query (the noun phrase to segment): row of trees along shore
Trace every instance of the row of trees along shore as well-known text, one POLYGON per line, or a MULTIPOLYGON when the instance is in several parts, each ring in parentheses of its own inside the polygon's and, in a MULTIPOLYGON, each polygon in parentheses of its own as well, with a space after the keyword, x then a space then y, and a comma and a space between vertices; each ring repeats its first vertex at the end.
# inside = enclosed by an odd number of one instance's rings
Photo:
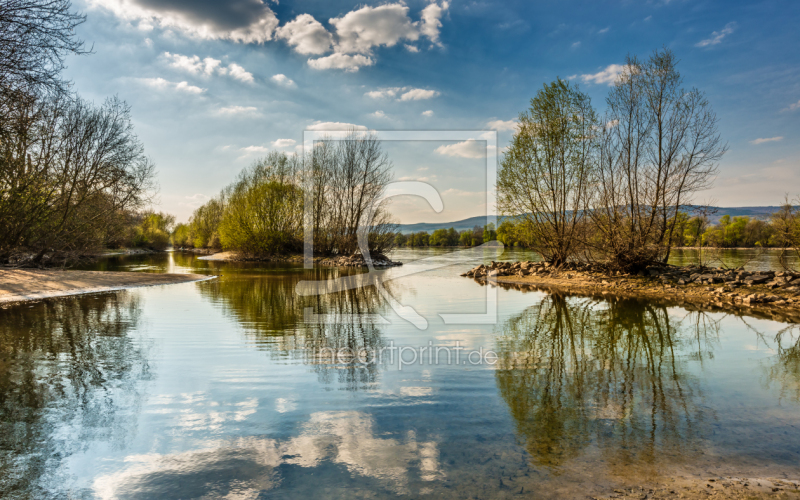
MULTIPOLYGON (((497 185, 499 213, 509 217, 519 241, 541 254, 545 260, 558 265, 576 259, 607 262, 612 268, 634 270, 653 264, 666 264, 673 246, 697 242, 697 227, 692 238, 691 222, 701 225, 701 241, 724 243, 730 225, 768 228, 754 221, 723 219, 723 230, 702 228, 702 217, 693 219, 682 211, 697 193, 711 186, 727 146, 720 138, 717 118, 703 92, 684 88, 674 54, 668 49, 655 51, 647 61, 629 55, 623 70, 607 96, 605 116, 598 115, 586 94, 570 83, 559 79, 543 87, 531 101, 529 110, 520 114, 517 130, 500 166, 497 185)), ((783 248, 798 248, 797 208, 788 203, 768 226, 774 233, 759 242, 783 248)))
POLYGON ((140 245, 165 247, 168 243, 172 220, 166 215, 145 211, 156 191, 153 163, 145 155, 143 145, 133 131, 129 106, 113 96, 99 106, 80 98, 62 76, 66 56, 88 54, 83 42, 75 37, 75 28, 85 21, 85 17, 72 11, 69 0, 3 0, 0 4, 0 222, 0 265, 26 260, 38 264, 61 257, 65 258, 107 247, 140 245))
MULTIPOLYGON (((714 209, 707 207, 688 208, 678 212, 676 225, 672 238, 672 248, 699 247, 723 249, 728 248, 796 248, 800 239, 800 211, 795 203, 787 199, 776 212, 762 218, 757 217, 721 215, 717 222, 712 224, 709 212, 714 209)), ((526 224, 505 219, 496 229, 493 223, 482 226, 477 225, 472 229, 458 231, 452 227, 448 229, 437 229, 432 232, 422 231, 407 234, 397 233, 393 243, 398 247, 468 247, 477 246, 490 241, 498 241, 509 247, 531 248, 532 236, 526 224)))
POLYGON ((230 249, 249 255, 274 255, 298 253, 304 249, 304 207, 307 202, 310 207, 310 226, 313 230, 314 254, 319 255, 351 255, 359 250, 358 232, 363 230, 371 254, 378 255, 390 249, 394 243, 396 225, 392 223, 383 198, 386 187, 392 178, 392 165, 374 134, 352 130, 343 139, 319 141, 305 157, 273 151, 242 172, 237 180, 225 188, 214 198, 195 210, 188 223, 177 225, 173 233, 173 244, 177 247, 230 249))

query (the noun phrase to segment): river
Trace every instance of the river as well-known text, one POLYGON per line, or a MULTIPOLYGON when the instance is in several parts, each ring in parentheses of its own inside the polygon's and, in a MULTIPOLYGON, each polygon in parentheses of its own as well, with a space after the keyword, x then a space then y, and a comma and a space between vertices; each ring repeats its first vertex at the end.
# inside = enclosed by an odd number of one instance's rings
MULTIPOLYGON (((380 286, 357 287, 323 295, 297 296, 297 283, 354 276, 356 271, 332 268, 307 270, 295 265, 212 262, 184 253, 110 257, 90 266, 94 269, 214 274, 214 280, 49 300, 0 309, 0 498, 519 498, 559 498, 597 493, 671 477, 719 475, 800 477, 800 330, 797 325, 639 300, 606 300, 484 286, 458 275, 492 256, 403 249, 392 255, 406 265, 387 271, 380 286)), ((777 267, 774 252, 755 256, 725 255, 737 265, 777 267)), ((503 259, 533 258, 529 253, 511 250, 503 259)), ((672 257, 679 262, 692 258, 685 250, 672 257)))

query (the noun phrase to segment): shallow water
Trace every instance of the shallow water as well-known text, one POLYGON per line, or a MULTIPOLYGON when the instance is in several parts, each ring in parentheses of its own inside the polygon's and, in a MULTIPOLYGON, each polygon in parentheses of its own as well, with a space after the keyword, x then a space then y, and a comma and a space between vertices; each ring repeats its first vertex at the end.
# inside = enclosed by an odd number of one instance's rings
MULTIPOLYGON (((215 274, 215 280, 45 301, 0 310, 0 498, 337 498, 440 497, 449 498, 572 497, 676 475, 800 476, 800 333, 794 325, 634 300, 600 300, 494 288, 457 276, 491 255, 466 256, 430 249, 398 251, 395 256, 407 264, 389 271, 384 293, 372 286, 304 298, 295 294, 298 281, 334 278, 354 273, 336 269, 305 270, 298 266, 208 262, 184 253, 107 258, 95 269, 215 274), (445 324, 441 314, 482 314, 496 292, 496 321, 483 325, 476 316, 460 324, 445 324)), ((530 258, 530 254, 512 252, 503 258, 530 258)))

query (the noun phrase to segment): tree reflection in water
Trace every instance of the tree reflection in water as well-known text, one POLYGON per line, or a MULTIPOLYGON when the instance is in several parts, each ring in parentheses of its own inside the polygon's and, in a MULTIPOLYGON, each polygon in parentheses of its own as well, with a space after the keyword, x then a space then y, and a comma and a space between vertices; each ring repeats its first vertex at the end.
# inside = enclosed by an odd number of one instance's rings
POLYGON ((130 338, 129 332, 136 327, 140 316, 140 306, 137 295, 120 292, 86 297, 50 301, 12 307, 0 311, 0 497, 39 498, 64 478, 55 477, 62 459, 87 447, 91 441, 102 440, 117 446, 124 443, 133 427, 129 421, 136 418, 135 411, 125 411, 138 407, 141 395, 136 383, 149 377, 149 365, 141 344, 130 338))
MULTIPOLYGON (((358 390, 374 386, 378 376, 378 366, 374 363, 361 363, 357 359, 331 358, 330 351, 349 353, 354 355, 378 352, 384 345, 383 333, 373 317, 385 309, 386 304, 374 286, 366 286, 312 296, 298 296, 294 290, 300 280, 324 280, 347 271, 324 269, 286 271, 280 274, 241 276, 226 276, 221 279, 197 284, 204 296, 221 306, 225 312, 237 320, 258 347, 270 352, 274 356, 298 360, 312 365, 322 383, 330 384, 335 381, 348 390, 358 390), (304 313, 306 309, 324 318, 324 322, 305 322, 304 313)), ((384 283, 384 287, 391 293, 391 283, 384 283)))
POLYGON ((771 343, 768 336, 754 329, 748 324, 755 332, 762 343, 767 346, 774 345, 775 356, 768 362, 762 365, 763 372, 766 378, 765 382, 766 386, 774 385, 778 387, 779 397, 790 399, 800 403, 800 325, 790 325, 779 330, 774 336, 771 343))
POLYGON ((701 313, 694 313, 682 320, 671 317, 667 308, 630 299, 603 301, 569 298, 554 293, 504 324, 504 335, 498 342, 497 384, 515 422, 518 437, 524 441, 532 462, 555 470, 594 446, 613 471, 635 464, 646 468, 661 460, 679 461, 688 460, 699 451, 705 425, 715 416, 705 407, 699 381, 687 372, 686 360, 710 355, 710 346, 716 339, 716 324, 701 313))

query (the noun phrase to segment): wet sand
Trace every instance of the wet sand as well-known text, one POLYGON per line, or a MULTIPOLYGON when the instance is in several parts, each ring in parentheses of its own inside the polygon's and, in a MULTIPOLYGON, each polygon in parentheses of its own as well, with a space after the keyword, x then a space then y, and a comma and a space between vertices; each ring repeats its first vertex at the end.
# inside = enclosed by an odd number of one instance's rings
POLYGON ((120 290, 136 287, 172 284, 204 280, 211 278, 205 275, 191 274, 174 274, 131 272, 86 271, 49 269, 0 269, 0 304, 4 304, 55 297, 120 290))

